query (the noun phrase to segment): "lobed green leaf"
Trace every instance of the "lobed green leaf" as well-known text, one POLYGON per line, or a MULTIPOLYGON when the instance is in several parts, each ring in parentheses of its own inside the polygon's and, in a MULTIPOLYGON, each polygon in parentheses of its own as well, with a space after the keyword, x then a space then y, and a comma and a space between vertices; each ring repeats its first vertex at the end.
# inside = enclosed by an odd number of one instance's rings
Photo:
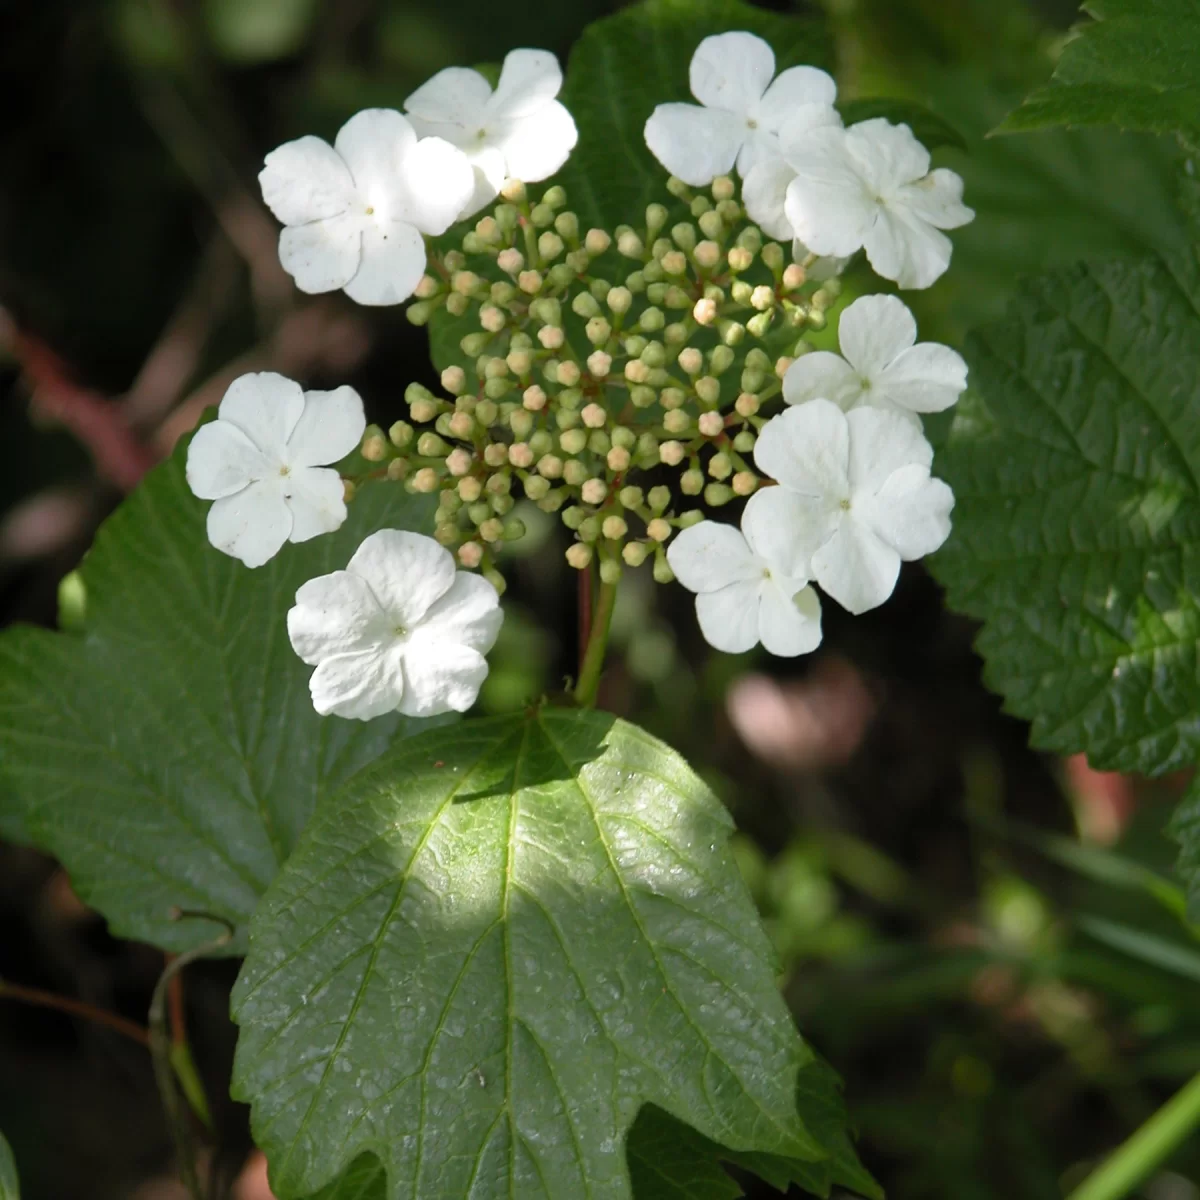
POLYGON ((399 744, 322 807, 257 913, 232 1008, 240 1027, 234 1094, 251 1103, 254 1134, 271 1161, 273 1186, 283 1196, 309 1195, 365 1153, 377 1156, 388 1174, 388 1197, 631 1196, 624 1137, 643 1103, 656 1105, 725 1147, 819 1160, 829 1153, 796 1111, 796 1072, 812 1061, 776 988, 772 953, 727 845, 731 820, 716 799, 675 753, 636 728, 600 713, 545 709, 527 715, 472 721, 399 744))
POLYGON ((184 478, 184 446, 169 462, 157 468, 103 526, 80 571, 87 598, 86 626, 78 634, 15 626, 0 635, 0 768, 9 787, 0 789, 0 823, 61 860, 81 898, 105 916, 115 934, 179 951, 213 937, 210 921, 172 921, 174 907, 212 913, 238 928, 228 953, 245 952, 244 928, 261 895, 289 854, 319 797, 334 790, 395 740, 421 725, 395 715, 365 724, 317 717, 307 692, 308 669, 289 648, 284 617, 301 582, 344 565, 364 536, 380 526, 420 527, 429 508, 394 486, 364 486, 341 530, 303 545, 289 545, 267 566, 253 571, 210 547, 205 536, 205 506, 191 495, 184 478))

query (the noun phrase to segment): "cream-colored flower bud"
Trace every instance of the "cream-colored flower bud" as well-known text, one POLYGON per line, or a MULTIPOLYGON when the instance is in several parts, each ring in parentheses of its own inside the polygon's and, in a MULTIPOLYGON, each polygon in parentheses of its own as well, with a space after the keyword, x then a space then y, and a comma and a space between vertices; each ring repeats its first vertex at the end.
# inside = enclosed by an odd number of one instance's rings
POLYGON ((582 543, 573 543, 566 551, 566 560, 571 567, 578 570, 585 570, 590 566, 594 553, 593 548, 589 545, 582 543))
POLYGON ((670 276, 681 276, 686 272, 688 264, 686 255, 681 250, 671 250, 663 255, 660 261, 663 271, 670 276))
POLYGON ((592 257, 598 256, 606 252, 611 245, 612 240, 610 235, 602 229, 592 228, 586 233, 583 246, 592 257))
POLYGON ((656 542, 663 543, 670 539, 672 531, 669 522, 660 516, 651 520, 647 526, 647 535, 656 542))
POLYGON ((721 261, 721 249, 717 242, 710 240, 704 240, 697 244, 693 252, 693 256, 698 266, 706 270, 710 270, 716 267, 721 261))
POLYGON ((634 568, 641 566, 645 561, 649 553, 647 546, 640 542, 629 542, 622 549, 622 557, 627 566, 634 568))
POLYGON ((367 430, 362 441, 360 451, 363 458, 370 462, 381 462, 388 456, 389 448, 387 440, 384 436, 382 430, 375 426, 370 426, 367 430))
POLYGON ((703 354, 697 347, 685 347, 679 354, 678 362, 681 369, 690 376, 697 375, 703 369, 704 363, 703 354))
POLYGON ((466 387, 466 376, 462 366, 452 365, 443 370, 440 377, 443 388, 452 395, 456 396, 462 394, 466 387))
POLYGON ((471 437, 475 430, 476 426, 475 418, 467 411, 457 411, 450 415, 447 425, 449 434, 456 438, 465 440, 471 437))
POLYGON ((484 549, 478 542, 470 541, 460 546, 457 552, 458 561, 462 567, 471 570, 478 568, 483 559, 484 549))
POLYGON ((624 538, 628 532, 628 526, 625 520, 619 516, 613 515, 606 518, 602 524, 602 533, 605 539, 618 541, 624 538))
POLYGON ((481 523, 479 527, 479 534, 483 541, 489 543, 494 543, 503 539, 504 529, 503 522, 493 516, 481 523))
POLYGON ((428 299, 437 294, 440 289, 439 281, 433 276, 425 274, 418 282, 413 294, 419 299, 428 299))
POLYGON ((579 223, 577 215, 573 212, 566 211, 558 214, 554 221, 554 228, 559 235, 571 242, 579 236, 579 223))
MULTIPOLYGON (((452 316, 457 318, 463 316, 469 307, 470 302, 468 298, 458 293, 452 292, 446 297, 445 305, 447 312, 452 316)), ((413 311, 410 308, 409 315, 413 311)))
POLYGON ((439 488, 440 482, 438 474, 432 467, 426 467, 417 471, 412 480, 412 486, 415 491, 422 493, 431 493, 439 488))
POLYGON ((761 312, 774 307, 776 299, 774 289, 766 285, 759 285, 753 289, 749 302, 752 307, 761 312))
POLYGON ((711 190, 714 200, 723 201, 732 199, 736 191, 736 185, 731 177, 724 175, 716 177, 712 182, 711 190))
POLYGON ((629 289, 625 287, 619 286, 608 289, 605 300, 610 310, 617 314, 624 314, 629 310, 632 304, 633 296, 629 289))
POLYGON ((795 361, 795 358, 787 356, 782 356, 776 360, 774 368, 775 375, 780 379, 782 379, 795 361))
POLYGON ((728 251, 727 260, 731 271, 738 272, 744 272, 752 266, 755 256, 746 248, 739 246, 735 246, 728 251))
POLYGON ((461 477, 468 474, 472 465, 472 454, 464 448, 460 447, 452 451, 446 458, 446 466, 450 476, 461 477))
POLYGON ((559 362, 557 370, 557 382, 561 385, 567 387, 573 387, 579 383, 582 373, 578 364, 573 361, 568 360, 559 362))
POLYGON ((619 234, 617 241, 617 248, 619 253, 626 257, 636 259, 642 258, 645 252, 645 247, 640 237, 631 229, 626 229, 619 234))
POLYGON ((523 270, 525 263, 524 255, 517 248, 506 248, 497 255, 497 263, 501 270, 515 277, 523 270))
POLYGON ((723 481, 729 478, 733 471, 733 465, 730 456, 723 451, 714 455, 709 461, 707 465, 708 474, 713 478, 719 481, 723 481))
POLYGON ((544 477, 553 480, 561 478, 563 471, 563 460, 555 454, 545 454, 537 462, 537 472, 544 477))
POLYGON ((618 498, 623 507, 631 509, 638 509, 644 502, 645 497, 642 489, 635 486, 626 486, 620 490, 618 498))
POLYGON ((532 412, 541 411, 547 404, 547 395, 541 386, 535 384, 526 389, 522 395, 522 403, 525 409, 532 412))
POLYGON ((737 496, 748 496, 756 490, 759 482, 757 477, 750 471, 743 471, 735 474, 731 481, 732 489, 737 496))
POLYGON ((688 412, 682 408, 668 411, 663 416, 663 426, 668 433, 674 435, 681 435, 687 432, 691 425, 691 418, 688 412))
POLYGON ((702 376, 696 380, 694 386, 697 394, 701 401, 710 405, 718 403, 720 398, 720 382, 712 376, 702 376))
POLYGON ((782 279, 783 287, 788 290, 796 290, 804 285, 807 279, 807 273, 804 267, 798 263, 792 263, 785 268, 782 279))
POLYGON ((410 414, 414 423, 423 424, 432 421, 438 416, 439 406, 435 400, 419 398, 410 402, 410 414))
POLYGON ((602 505, 607 496, 607 486, 603 480, 597 479, 591 479, 584 483, 581 489, 581 498, 586 505, 597 506, 602 505))
POLYGON ((579 458, 569 458, 564 464, 563 481, 571 487, 580 487, 591 475, 589 469, 579 458))
POLYGON ((659 395, 659 401, 664 410, 668 411, 682 407, 687 399, 687 394, 682 389, 674 387, 665 387, 659 395))
POLYGON ((559 326, 545 325, 537 330, 537 339, 544 348, 550 350, 556 350, 562 347, 565 341, 564 330, 559 326))
POLYGON ((517 278, 518 287, 527 294, 534 295, 540 291, 543 281, 541 273, 535 270, 525 270, 520 272, 517 278))
POLYGON ((746 326, 736 321, 720 321, 718 325, 719 334, 724 344, 728 347, 739 345, 744 339, 746 331, 746 326))
POLYGON ((592 345, 601 345, 606 344, 612 335, 612 325, 603 317, 595 317, 588 321, 585 328, 585 334, 592 345))
POLYGON ((715 437, 724 432, 724 420, 719 412, 704 412, 698 419, 699 432, 705 437, 715 437))
POLYGON ((606 455, 606 462, 609 469, 615 472, 623 472, 629 469, 631 461, 630 451, 621 446, 613 446, 606 455))
POLYGON ((523 480, 522 485, 526 496, 531 500, 536 502, 544 498, 550 490, 550 482, 540 475, 531 475, 523 480))
POLYGON ((717 318, 718 310, 716 302, 712 298, 704 297, 696 302, 693 308, 693 316, 697 323, 703 326, 711 325, 717 318))
POLYGON ((460 479, 457 485, 457 491, 463 502, 470 504, 479 500, 483 490, 482 482, 477 478, 472 476, 468 476, 460 479))
POLYGON ((760 399, 755 393, 743 392, 738 397, 735 403, 735 410, 740 417, 749 418, 757 414, 761 405, 760 399))
POLYGON ((451 279, 451 288, 460 294, 468 296, 480 289, 483 283, 479 276, 471 271, 462 270, 455 273, 451 279))
POLYGON ((565 246, 561 237, 556 233, 550 230, 546 230, 539 237, 537 242, 539 253, 544 260, 552 261, 564 252, 565 246))
POLYGON ((650 368, 639 359, 633 359, 624 366, 624 378, 631 383, 645 383, 649 376, 650 368))
POLYGON ((519 205, 525 201, 527 196, 526 185, 519 179, 508 179, 500 190, 500 196, 513 205, 519 205))
POLYGON ((669 440, 662 443, 659 448, 659 458, 662 463, 669 466, 678 466, 686 456, 686 450, 682 443, 676 440, 669 440))
POLYGON ((528 444, 524 442, 515 442, 508 448, 508 461, 515 467, 519 469, 528 469, 534 464, 534 455, 528 444))
POLYGON ((504 466, 508 460, 508 447, 505 443, 495 442, 486 446, 484 450, 484 460, 487 465, 494 468, 504 466))
POLYGON ((599 429, 604 427, 607 422, 607 413, 603 406, 593 402, 583 408, 580 415, 585 426, 590 429, 599 429))
POLYGON ((686 495, 698 495, 704 490, 705 480, 703 472, 695 467, 683 472, 680 478, 680 489, 686 495))
POLYGON ((609 375, 612 365, 612 357, 604 351, 596 351, 587 357, 586 363, 590 374, 597 379, 605 378, 609 375))

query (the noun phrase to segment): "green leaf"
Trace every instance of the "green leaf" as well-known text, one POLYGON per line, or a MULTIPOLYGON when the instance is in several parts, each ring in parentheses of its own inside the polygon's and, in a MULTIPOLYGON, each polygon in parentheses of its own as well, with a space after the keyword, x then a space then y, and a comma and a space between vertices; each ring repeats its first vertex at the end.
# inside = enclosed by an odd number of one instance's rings
POLYGON ((368 1154, 361 1156, 333 1182, 305 1200, 386 1200, 387 1192, 386 1176, 382 1165, 374 1155, 368 1154))
POLYGON ((969 144, 963 134, 949 122, 926 106, 912 101, 886 98, 863 98, 841 102, 837 106, 847 126, 871 119, 884 118, 894 124, 907 124, 917 138, 930 150, 947 145, 966 150, 969 144))
POLYGON ((15 1162, 10 1148, 4 1137, 0 1134, 0 1200, 19 1200, 19 1185, 15 1162))
POLYGON ((1200 921, 1200 776, 1196 776, 1174 812, 1167 831, 1180 847, 1177 869, 1187 888, 1187 912, 1191 921, 1200 921))
POLYGON ((389 1195, 630 1197, 623 1138, 641 1104, 654 1103, 725 1146, 815 1159, 826 1153, 796 1113, 796 1072, 811 1059, 775 986, 773 956, 728 847, 731 819, 678 755, 637 729, 602 713, 544 710, 431 731, 394 748, 319 811, 254 918, 249 954, 234 992, 233 1012, 241 1028, 233 1093, 252 1104, 253 1131, 272 1163, 272 1184, 284 1196, 314 1192, 363 1152, 378 1155, 389 1176, 389 1195))
POLYGON ((846 1130, 846 1117, 836 1073, 817 1059, 800 1070, 797 1093, 799 1111, 806 1126, 829 1151, 829 1157, 817 1162, 760 1153, 731 1151, 714 1143, 652 1105, 643 1108, 630 1131, 627 1150, 636 1200, 732 1200, 745 1194, 724 1169, 725 1162, 756 1174, 783 1193, 792 1185, 825 1198, 837 1184, 873 1200, 882 1200, 883 1192, 859 1162, 846 1130))
POLYGON ((289 545, 265 567, 253 571, 210 547, 205 536, 205 507, 186 488, 183 446, 155 471, 103 526, 80 572, 88 595, 85 630, 70 634, 17 626, 0 635, 0 765, 13 791, 0 790, 0 806, 17 812, 0 820, 64 863, 81 898, 105 916, 115 934, 179 952, 213 937, 214 925, 204 920, 172 921, 174 907, 218 914, 239 928, 229 953, 245 952, 244 926, 280 865, 289 855, 317 800, 419 723, 395 716, 364 724, 316 716, 307 691, 308 668, 290 651, 284 617, 299 584, 344 564, 365 535, 383 525, 418 527, 429 510, 393 485, 363 487, 342 530, 302 545, 289 545))
POLYGON ((689 63, 698 44, 706 36, 732 30, 747 30, 767 40, 774 50, 778 69, 804 64, 826 67, 831 61, 831 43, 823 21, 768 12, 736 0, 645 0, 588 26, 571 52, 561 99, 575 117, 580 141, 558 178, 583 225, 613 228, 618 222, 640 224, 647 204, 671 200, 665 189, 668 173, 649 152, 643 137, 644 124, 657 104, 675 101, 694 101, 689 92, 689 63))
POLYGON ((1170 270, 1161 258, 1088 264, 1031 280, 1018 296, 1008 319, 973 336, 966 347, 974 391, 961 402, 937 459, 937 470, 955 490, 954 533, 932 565, 948 589, 950 604, 984 621, 978 641, 988 684, 1004 696, 1008 710, 1031 721, 1034 744, 1061 753, 1085 752, 1099 769, 1160 773, 1195 761, 1200 751, 1200 553, 1200 294, 1190 262, 1170 270))
POLYGON ((1059 126, 1117 125, 1123 129, 1159 133, 1200 134, 1200 10, 1193 0, 1090 0, 1083 8, 1095 18, 1066 46, 1050 83, 1032 94, 998 127, 1003 133, 1059 126))

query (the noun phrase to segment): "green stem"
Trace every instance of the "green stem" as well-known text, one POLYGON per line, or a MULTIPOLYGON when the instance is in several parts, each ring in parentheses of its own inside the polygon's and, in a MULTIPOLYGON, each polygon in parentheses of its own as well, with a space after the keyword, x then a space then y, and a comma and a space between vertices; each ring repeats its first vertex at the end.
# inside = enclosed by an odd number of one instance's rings
POLYGON ((1200 1074, 1198 1074, 1152 1116, 1069 1196, 1067 1200, 1121 1200, 1129 1195, 1135 1187, 1155 1171, 1200 1123, 1200 1074))
POLYGON ((578 680, 573 693, 580 707, 589 708, 595 704, 606 653, 609 630, 618 586, 601 582, 589 633, 585 652, 581 663, 578 680))

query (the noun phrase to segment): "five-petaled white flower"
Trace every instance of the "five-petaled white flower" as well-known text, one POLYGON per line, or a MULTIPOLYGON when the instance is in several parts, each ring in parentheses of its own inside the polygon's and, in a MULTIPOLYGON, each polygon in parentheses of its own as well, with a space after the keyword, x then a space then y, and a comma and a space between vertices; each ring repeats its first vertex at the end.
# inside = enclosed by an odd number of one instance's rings
POLYGON ((286 621, 293 648, 303 661, 316 667, 309 684, 314 706, 319 714, 366 720, 397 710, 407 716, 422 717, 470 709, 488 672, 485 654, 494 646, 503 618, 496 589, 479 575, 457 570, 452 555, 432 538, 410 532, 385 529, 367 536, 344 569, 310 580, 299 589, 286 621))
POLYGON ((895 588, 901 561, 913 561, 937 549, 949 535, 953 493, 945 483, 931 477, 932 448, 912 422, 898 414, 865 407, 845 413, 828 399, 817 399, 784 412, 766 424, 754 449, 757 466, 781 485, 756 493, 761 522, 777 528, 776 537, 790 544, 797 561, 809 565, 810 574, 820 587, 852 613, 862 613, 883 603, 895 588))
POLYGON ((697 594, 696 612, 704 638, 715 648, 732 654, 747 651, 760 642, 773 655, 791 657, 814 651, 822 639, 820 602, 809 582, 802 550, 787 527, 777 523, 766 500, 773 488, 752 496, 743 513, 741 532, 727 524, 705 520, 680 532, 667 549, 668 562, 680 583, 697 594))
POLYGON ((340 289, 361 305, 396 305, 411 296, 427 265, 423 235, 440 235, 455 221, 474 188, 474 173, 463 152, 440 138, 420 138, 405 117, 392 109, 367 109, 355 115, 340 129, 333 147, 311 135, 282 145, 268 155, 259 178, 265 202, 285 227, 280 233, 279 261, 304 293, 320 293, 340 289))
POLYGON ((407 98, 404 108, 417 132, 442 138, 465 151, 475 171, 475 187, 460 215, 472 214, 494 199, 509 178, 533 183, 547 178, 564 165, 578 138, 575 122, 566 108, 556 98, 564 81, 556 56, 545 50, 515 49, 506 56, 495 91, 478 71, 454 66, 440 71, 407 98))
POLYGON ((920 422, 916 414, 942 411, 952 406, 967 386, 967 365, 961 356, 949 347, 934 343, 916 344, 917 328, 913 315, 904 303, 894 296, 872 295, 860 298, 846 308, 839 320, 839 338, 842 355, 824 351, 813 352, 795 360, 783 379, 783 396, 790 405, 803 404, 821 397, 835 402, 844 410, 865 406, 894 411, 920 422))
POLYGON ((833 107, 837 87, 831 77, 820 69, 804 66, 789 68, 775 78, 775 53, 765 41, 747 32, 731 32, 705 38, 696 49, 690 64, 690 87, 700 106, 673 102, 657 106, 645 125, 644 136, 650 150, 666 169, 689 185, 702 186, 731 171, 735 164, 744 181, 759 162, 779 159, 778 133, 789 118, 799 128, 841 123, 833 107))
POLYGON ((300 385, 275 373, 244 374, 232 383, 218 407, 218 419, 199 428, 188 447, 186 479, 195 496, 215 501, 206 518, 209 541, 218 549, 255 568, 272 558, 286 541, 301 542, 337 529, 346 518, 343 483, 337 471, 325 467, 343 458, 358 446, 366 427, 363 405, 358 393, 346 385, 331 392, 303 392, 300 385))
POLYGON ((786 188, 785 211, 795 236, 816 254, 846 256, 864 247, 874 271, 906 288, 927 288, 948 268, 952 250, 951 242, 940 230, 957 228, 973 220, 974 212, 962 204, 962 179, 944 167, 930 172, 930 155, 908 128, 878 117, 844 129, 826 127, 811 129, 784 139, 787 162, 796 175, 786 188))

